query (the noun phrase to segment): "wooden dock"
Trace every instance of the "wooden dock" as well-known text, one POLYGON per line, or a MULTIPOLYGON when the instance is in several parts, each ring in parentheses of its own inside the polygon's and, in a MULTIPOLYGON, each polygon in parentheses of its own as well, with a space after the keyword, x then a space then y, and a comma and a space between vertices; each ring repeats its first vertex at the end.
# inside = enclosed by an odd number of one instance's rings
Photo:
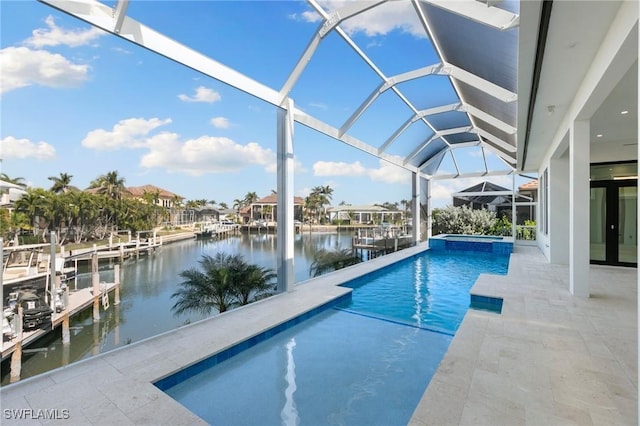
POLYGON ((214 238, 218 239, 232 235, 237 234, 240 228, 239 225, 227 225, 215 224, 210 226, 205 225, 198 229, 194 230, 194 234, 196 238, 214 238))
POLYGON ((69 260, 86 261, 90 261, 95 252, 99 259, 114 258, 126 259, 132 256, 138 256, 142 254, 148 254, 154 251, 158 248, 162 246, 162 238, 158 239, 151 239, 146 241, 134 240, 127 242, 114 243, 104 246, 97 246, 81 249, 71 250, 67 259, 69 260))
MULTIPOLYGON (((66 309, 59 313, 52 313, 52 324, 50 328, 25 331, 22 334, 22 340, 16 337, 9 341, 2 343, 2 348, 1 352, 3 361, 13 354, 17 344, 21 342, 23 348, 33 342, 47 334, 57 327, 61 325, 66 316, 70 317, 88 308, 93 304, 95 299, 92 288, 87 288, 75 291, 69 295, 69 303, 66 309)), ((116 288, 117 283, 101 283, 102 286, 99 297, 106 292, 107 294, 116 288)))
POLYGON ((367 258, 373 258, 409 247, 413 246, 413 237, 404 235, 400 236, 383 236, 371 234, 361 236, 354 236, 352 240, 352 249, 357 253, 359 252, 364 259, 363 251, 368 253, 367 258))

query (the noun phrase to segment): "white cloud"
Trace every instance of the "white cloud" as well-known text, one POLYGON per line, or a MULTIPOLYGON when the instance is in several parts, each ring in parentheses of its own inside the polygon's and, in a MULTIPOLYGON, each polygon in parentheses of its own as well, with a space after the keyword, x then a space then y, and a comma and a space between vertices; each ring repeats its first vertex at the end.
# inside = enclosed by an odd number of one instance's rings
POLYGON ((124 55, 129 55, 133 53, 132 51, 125 49, 121 47, 113 47, 111 50, 117 53, 126 54, 124 55))
MULTIPOLYGON (((385 35, 394 30, 398 30, 409 33, 417 37, 425 38, 426 34, 424 29, 416 16, 412 3, 407 1, 393 1, 375 7, 365 12, 344 21, 339 25, 350 35, 361 32, 368 36, 385 35)), ((347 0, 319 0, 320 5, 330 13, 340 9, 350 2, 347 0)), ((321 17, 314 11, 306 11, 299 15, 289 15, 294 19, 301 19, 307 22, 315 23, 321 21, 321 17)))
POLYGON ((148 119, 138 118, 130 118, 118 122, 110 131, 102 129, 97 129, 89 132, 82 142, 82 145, 86 147, 101 150, 115 150, 123 147, 130 148, 137 148, 146 146, 146 136, 153 130, 161 126, 171 123, 171 119, 162 120, 157 118, 148 119))
POLYGON ((389 162, 380 159, 380 164, 379 168, 366 168, 358 161, 352 163, 319 161, 313 164, 314 176, 366 176, 375 181, 387 183, 408 183, 410 180, 410 172, 389 162))
POLYGON ((171 172, 180 172, 196 176, 208 173, 225 173, 238 171, 246 167, 259 165, 268 168, 274 164, 276 160, 275 153, 269 149, 262 148, 259 144, 252 142, 245 145, 238 144, 229 138, 206 136, 181 142, 178 135, 174 133, 161 133, 149 139, 146 146, 151 151, 142 157, 140 165, 146 168, 164 168, 171 172))
POLYGON ((17 139, 11 136, 9 136, 0 140, 0 159, 19 159, 34 158, 42 160, 55 158, 56 153, 54 147, 50 144, 42 141, 35 143, 27 139, 17 139))
POLYGON ((320 102, 311 102, 308 104, 312 107, 324 110, 327 110, 328 108, 329 107, 325 104, 320 102))
POLYGON ((358 161, 352 163, 319 161, 313 164, 313 171, 315 176, 365 176, 367 173, 367 169, 358 161))
POLYGON ((199 86, 196 90, 194 95, 190 96, 183 94, 178 95, 179 99, 186 102, 198 102, 213 103, 221 100, 220 94, 214 90, 203 86, 199 86))
POLYGON ((224 129, 229 128, 231 124, 228 118, 224 117, 213 117, 210 122, 214 127, 224 129))
POLYGON ((63 45, 71 47, 76 47, 89 44, 94 40, 106 33, 98 28, 92 27, 87 29, 67 30, 61 28, 56 25, 53 16, 49 15, 45 20, 48 28, 42 28, 33 30, 32 35, 29 39, 25 40, 25 44, 39 49, 45 47, 63 45))
POLYGON ((61 55, 42 50, 33 50, 26 47, 8 47, 0 50, 0 87, 0 93, 36 84, 43 86, 59 88, 70 87, 77 87, 87 80, 87 74, 90 66, 72 63, 61 55))
POLYGON ((386 183, 409 183, 410 181, 411 173, 405 169, 380 159, 380 167, 377 169, 370 169, 369 176, 375 181, 380 181, 386 183))

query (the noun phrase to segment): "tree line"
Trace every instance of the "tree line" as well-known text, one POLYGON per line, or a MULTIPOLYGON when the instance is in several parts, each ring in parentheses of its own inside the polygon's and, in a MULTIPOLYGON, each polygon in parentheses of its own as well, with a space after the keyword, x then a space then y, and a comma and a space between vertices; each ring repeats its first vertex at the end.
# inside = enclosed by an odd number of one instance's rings
MULTIPOLYGON (((1 180, 23 187, 26 193, 17 200, 13 209, 0 208, 0 235, 7 240, 16 240, 23 232, 31 233, 32 237, 29 242, 46 241, 50 232, 55 232, 57 239, 61 244, 67 242, 80 243, 96 239, 103 239, 112 232, 125 231, 137 232, 152 229, 170 218, 171 210, 159 205, 159 191, 145 191, 140 198, 132 197, 125 185, 126 180, 115 170, 99 176, 91 182, 86 190, 82 190, 72 185, 72 174, 64 173, 47 178, 53 183, 49 189, 37 188, 28 188, 23 177, 12 178, 4 173, 0 173, 1 180)), ((327 224, 327 208, 331 203, 334 189, 327 185, 321 185, 312 188, 311 192, 304 199, 302 210, 303 220, 310 223, 327 224)), ((183 201, 182 197, 176 196, 171 201, 172 210, 192 209, 217 204, 215 200, 203 199, 183 201)), ((240 210, 255 203, 260 199, 256 192, 248 192, 244 197, 233 200, 232 208, 236 213, 236 221, 240 220, 240 210)), ((407 200, 403 200, 399 203, 386 202, 379 205, 390 210, 397 210, 400 203, 408 214, 411 203, 407 200)), ((274 210, 271 205, 261 206, 258 218, 274 220, 274 210)), ((228 205, 222 202, 217 205, 222 209, 229 209, 228 205)))

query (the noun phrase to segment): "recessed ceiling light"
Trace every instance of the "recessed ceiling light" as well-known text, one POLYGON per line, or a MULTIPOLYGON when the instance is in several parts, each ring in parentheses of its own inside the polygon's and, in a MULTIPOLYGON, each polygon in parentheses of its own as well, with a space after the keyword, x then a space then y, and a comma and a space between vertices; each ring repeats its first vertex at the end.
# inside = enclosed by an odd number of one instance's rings
POLYGON ((596 137, 599 138, 603 137, 603 134, 597 134, 596 137))
POLYGON ((624 115, 629 113, 629 112, 628 110, 624 110, 620 112, 622 113, 620 114, 624 115))

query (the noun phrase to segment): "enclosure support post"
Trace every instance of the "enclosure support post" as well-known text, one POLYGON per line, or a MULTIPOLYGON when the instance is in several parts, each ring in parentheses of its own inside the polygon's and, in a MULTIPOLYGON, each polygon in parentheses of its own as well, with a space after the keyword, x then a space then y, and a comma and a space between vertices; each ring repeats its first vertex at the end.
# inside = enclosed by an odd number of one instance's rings
POLYGON ((294 270, 294 187, 293 183, 294 175, 294 156, 293 143, 294 121, 294 104, 292 99, 287 99, 277 113, 277 234, 277 292, 292 291, 295 283, 294 270))

